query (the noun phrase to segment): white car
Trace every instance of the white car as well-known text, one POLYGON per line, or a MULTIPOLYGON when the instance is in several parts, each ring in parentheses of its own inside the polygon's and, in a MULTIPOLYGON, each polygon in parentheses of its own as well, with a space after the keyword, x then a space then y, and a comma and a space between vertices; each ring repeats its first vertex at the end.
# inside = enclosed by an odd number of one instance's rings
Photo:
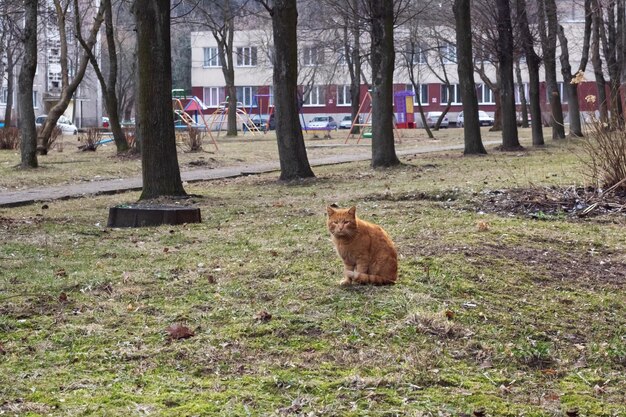
POLYGON ((332 116, 317 116, 312 119, 307 126, 308 129, 314 129, 333 130, 337 130, 338 126, 337 123, 332 116))
MULTIPOLYGON (((426 122, 429 128, 434 128, 438 120, 442 114, 442 112, 428 112, 426 115, 426 122)), ((449 121, 447 115, 442 119, 442 120, 439 126, 441 128, 448 128, 449 126, 449 121)))
MULTIPOLYGON (((482 126, 493 126, 494 122, 494 121, 493 117, 489 116, 485 111, 479 110, 478 114, 479 116, 479 125, 482 126)), ((464 116, 463 112, 460 112, 457 117, 456 125, 459 127, 463 127, 464 125, 464 116)))
MULTIPOLYGON (((64 135, 76 135, 78 131, 76 126, 75 126, 70 119, 63 115, 61 115, 57 122, 57 127, 59 127, 64 135)), ((41 128, 44 124, 47 118, 47 115, 41 115, 36 118, 35 123, 37 128, 41 128)))
MULTIPOLYGON (((347 115, 340 121, 339 125, 339 129, 350 129, 352 126, 352 120, 353 122, 352 116, 348 115, 347 115)), ((361 124, 361 117, 359 116, 357 120, 357 123, 361 124)))

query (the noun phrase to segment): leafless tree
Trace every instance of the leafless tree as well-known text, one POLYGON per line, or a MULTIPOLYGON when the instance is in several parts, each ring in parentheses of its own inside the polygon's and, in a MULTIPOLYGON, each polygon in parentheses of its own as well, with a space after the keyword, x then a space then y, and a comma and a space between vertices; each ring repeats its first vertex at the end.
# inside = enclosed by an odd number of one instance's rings
POLYGON ((454 0, 453 9, 456 25, 456 37, 457 53, 458 73, 464 112, 464 154, 485 154, 487 153, 483 145, 480 131, 480 127, 478 115, 478 103, 474 79, 474 69, 473 64, 471 15, 470 8, 470 0, 454 0))
POLYGON ((35 118, 33 102, 33 83, 37 66, 37 34, 38 12, 38 0, 24 0, 24 24, 23 39, 25 55, 22 61, 21 69, 18 81, 18 100, 20 112, 21 146, 21 162, 20 166, 23 168, 37 168, 38 164, 36 151, 37 145, 37 134, 35 126, 35 118))
POLYGON ((183 188, 177 156, 173 114, 171 100, 171 55, 170 22, 170 0, 134 0, 131 9, 135 17, 137 36, 137 57, 138 67, 137 80, 137 123, 136 127, 137 139, 141 144, 143 190, 140 199, 150 199, 162 196, 183 196, 187 194, 183 188))

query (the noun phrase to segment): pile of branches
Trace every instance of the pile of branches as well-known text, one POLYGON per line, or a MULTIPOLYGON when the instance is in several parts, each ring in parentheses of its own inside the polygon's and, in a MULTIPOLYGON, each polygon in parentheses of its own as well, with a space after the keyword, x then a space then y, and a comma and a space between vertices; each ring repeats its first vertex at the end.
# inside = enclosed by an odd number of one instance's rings
POLYGON ((626 182, 625 178, 606 190, 592 188, 572 187, 563 188, 557 187, 536 187, 523 189, 501 190, 491 190, 484 192, 480 206, 483 211, 494 212, 504 214, 521 214, 536 218, 547 216, 565 215, 580 217, 613 213, 626 213, 626 193, 622 187, 626 182))

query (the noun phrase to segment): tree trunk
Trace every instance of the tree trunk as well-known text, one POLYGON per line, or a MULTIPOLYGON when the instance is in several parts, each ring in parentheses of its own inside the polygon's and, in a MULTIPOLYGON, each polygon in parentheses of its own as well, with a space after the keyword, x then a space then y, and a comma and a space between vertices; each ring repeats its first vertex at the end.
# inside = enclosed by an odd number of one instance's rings
MULTIPOLYGON (((226 90, 228 111, 227 122, 227 136, 237 136, 237 95, 235 83, 235 74, 233 58, 234 46, 233 47, 234 31, 234 26, 233 17, 229 14, 225 16, 223 43, 223 51, 225 52, 224 61, 222 61, 222 70, 225 80, 225 88, 226 90)), ((224 13, 230 13, 230 5, 228 2, 224 8, 224 13)))
POLYGON ((371 53, 372 87, 372 159, 371 164, 373 168, 394 166, 401 164, 395 152, 393 118, 393 77, 395 61, 395 56, 393 36, 394 10, 393 0, 368 0, 371 24, 371 53))
POLYGON ((521 118, 521 127, 525 128, 529 128, 528 117, 528 102, 526 97, 526 93, 523 82, 521 70, 518 60, 515 67, 515 72, 518 88, 520 98, 521 118))
POLYGON ((275 59, 273 73, 274 92, 275 96, 276 131, 281 171, 280 180, 288 181, 315 176, 309 164, 299 119, 299 108, 297 88, 298 61, 297 38, 297 20, 298 16, 296 0, 274 0, 274 6, 270 12, 272 21, 275 51, 275 59))
POLYGON ((161 196, 186 196, 181 179, 177 156, 171 93, 172 87, 170 29, 170 0, 135 0, 132 7, 135 17, 137 37, 138 85, 137 92, 137 122, 136 126, 137 138, 141 145, 143 189, 140 199, 149 199, 161 196))
MULTIPOLYGON (((48 146, 52 132, 56 126, 58 119, 66 110, 73 96, 84 76, 87 66, 90 61, 88 52, 83 52, 78 64, 78 68, 71 82, 69 81, 68 60, 68 53, 67 49, 65 13, 60 11, 61 7, 57 0, 55 0, 61 43, 62 90, 60 99, 49 111, 45 122, 39 134, 40 147, 38 149, 42 155, 47 154, 48 146)), ((90 51, 96 43, 99 30, 103 21, 104 7, 106 3, 102 2, 93 21, 93 25, 90 31, 89 38, 85 41, 85 45, 90 51)), ((76 9, 76 26, 78 31, 80 27, 79 18, 80 13, 76 9)))
POLYGON ((462 100, 464 107, 464 154, 487 154, 482 142, 478 114, 478 103, 474 79, 473 77, 474 71, 473 63, 470 0, 454 0, 453 9, 456 25, 456 34, 457 56, 458 74, 462 100))
POLYGON ((526 59, 529 76, 529 95, 531 122, 532 142, 533 146, 543 146, 544 144, 541 105, 539 72, 541 60, 534 50, 534 39, 530 30, 527 13, 526 0, 516 0, 517 17, 519 22, 520 36, 522 45, 526 59))
POLYGON ((24 33, 23 35, 25 52, 18 81, 18 98, 20 113, 20 121, 19 125, 21 132, 21 162, 20 166, 23 168, 37 168, 38 164, 36 152, 37 144, 37 133, 35 125, 35 118, 33 102, 33 83, 37 66, 37 20, 38 0, 24 0, 25 18, 24 33))
MULTIPOLYGON (((105 81, 98 61, 87 42, 83 39, 80 28, 80 21, 77 21, 77 38, 84 51, 88 56, 103 91, 104 102, 109 119, 109 124, 114 140, 118 154, 128 151, 129 147, 126 137, 122 129, 119 116, 117 90, 118 60, 114 34, 111 0, 103 0, 104 8, 104 12, 105 32, 108 50, 109 68, 108 81, 105 81)), ((75 10, 79 9, 78 0, 74 0, 75 10)))
POLYGON ((15 63, 13 59, 13 51, 7 51, 7 64, 6 68, 7 78, 7 101, 6 103, 4 121, 5 125, 4 127, 8 129, 12 124, 13 101, 14 85, 14 79, 15 63))
POLYGON ((539 26, 539 30, 542 42, 545 71, 546 87, 548 92, 551 114, 552 138, 556 140, 565 138, 564 121, 560 93, 558 88, 556 66, 556 45, 558 24, 555 0, 539 0, 539 12, 540 19, 539 26))
POLYGON ((606 92, 606 83, 602 66, 602 61, 600 53, 600 32, 603 25, 602 20, 601 9, 597 0, 594 0, 593 15, 593 26, 591 46, 591 59, 596 81, 597 93, 597 101, 599 108, 599 121, 604 124, 609 124, 608 109, 608 104, 606 92))
POLYGON ((509 0, 497 0, 498 24, 498 47, 500 79, 500 91, 502 114, 502 150, 519 150, 521 147, 518 137, 516 118, 515 103, 514 63, 513 55, 514 47, 510 8, 509 0))
POLYGON ((571 65, 569 61, 568 41, 565 36, 563 27, 559 25, 558 33, 561 49, 560 61, 561 63, 561 72, 564 82, 564 88, 567 89, 569 97, 569 109, 570 131, 570 135, 576 137, 583 137, 578 96, 578 85, 576 82, 572 82, 575 77, 571 71, 571 65))

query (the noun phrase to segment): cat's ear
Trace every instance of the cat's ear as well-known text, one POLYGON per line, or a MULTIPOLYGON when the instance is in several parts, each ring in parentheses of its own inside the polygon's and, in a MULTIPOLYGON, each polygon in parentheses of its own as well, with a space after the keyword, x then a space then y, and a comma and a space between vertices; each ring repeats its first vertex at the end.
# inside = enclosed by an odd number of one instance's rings
POLYGON ((352 216, 355 216, 356 211, 356 207, 354 206, 353 206, 348 210, 348 214, 352 216))
POLYGON ((335 214, 335 211, 331 206, 327 206, 327 212, 329 216, 333 216, 331 215, 335 214))

